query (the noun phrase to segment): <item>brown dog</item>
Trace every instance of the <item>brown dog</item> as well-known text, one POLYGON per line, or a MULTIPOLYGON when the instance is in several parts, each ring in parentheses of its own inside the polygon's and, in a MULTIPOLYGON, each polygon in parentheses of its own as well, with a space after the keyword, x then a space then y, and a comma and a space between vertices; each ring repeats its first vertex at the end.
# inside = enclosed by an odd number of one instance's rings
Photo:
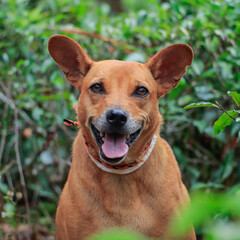
MULTIPOLYGON (((162 122, 162 117, 158 110, 158 98, 164 95, 177 85, 193 59, 193 50, 186 44, 175 44, 165 48, 159 52, 145 64, 112 60, 108 60, 97 62, 92 61, 76 42, 66 36, 56 35, 50 38, 48 46, 50 54, 61 68, 67 78, 77 89, 81 90, 77 110, 77 115, 79 123, 79 131, 74 143, 72 165, 58 205, 56 220, 56 230, 57 240, 83 239, 103 229, 119 226, 138 231, 149 237, 171 239, 167 234, 168 224, 174 212, 176 212, 179 206, 189 199, 187 191, 181 180, 181 175, 176 161, 170 146, 159 135, 160 126, 162 122)), ((194 230, 183 239, 195 239, 194 230)))

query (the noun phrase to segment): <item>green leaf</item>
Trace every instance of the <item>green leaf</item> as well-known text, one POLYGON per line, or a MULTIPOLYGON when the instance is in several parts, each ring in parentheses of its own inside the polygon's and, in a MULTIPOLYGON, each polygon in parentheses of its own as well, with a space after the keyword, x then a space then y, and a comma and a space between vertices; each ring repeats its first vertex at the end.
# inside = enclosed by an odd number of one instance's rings
POLYGON ((0 192, 5 193, 3 194, 7 194, 7 192, 9 189, 8 185, 0 182, 0 192))
POLYGON ((112 229, 109 229, 101 232, 96 235, 95 235, 88 239, 91 240, 126 240, 146 240, 146 238, 140 234, 138 233, 127 230, 115 228, 112 229))
POLYGON ((209 224, 209 220, 218 214, 224 214, 228 213, 238 217, 240 216, 240 211, 239 207, 240 195, 238 194, 226 194, 228 193, 220 194, 209 194, 198 192, 191 196, 191 205, 186 205, 180 210, 181 212, 176 215, 171 223, 170 228, 171 232, 176 234, 178 237, 182 236, 191 230, 192 224, 196 227, 201 226, 205 224, 209 224))
POLYGON ((222 166, 223 164, 223 171, 221 179, 223 181, 230 176, 233 170, 234 162, 234 152, 233 150, 229 150, 227 153, 227 154, 224 160, 222 166))
POLYGON ((44 113, 43 109, 39 108, 34 108, 32 112, 32 116, 34 120, 39 121, 41 117, 44 113))
POLYGON ((201 134, 202 133, 203 133, 206 128, 208 124, 208 122, 204 120, 193 120, 192 122, 193 126, 197 127, 197 128, 201 134))
POLYGON ((135 52, 130 54, 125 58, 125 61, 130 62, 134 61, 135 62, 140 62, 144 63, 146 60, 144 55, 139 52, 135 52))
POLYGON ((235 102, 237 105, 238 106, 240 107, 240 94, 239 94, 236 92, 232 92, 228 91, 227 94, 232 97, 232 98, 235 102))
POLYGON ((211 68, 207 70, 200 75, 200 78, 203 79, 208 78, 212 78, 217 76, 216 71, 216 69, 215 68, 211 68))
POLYGON ((193 70, 196 74, 197 75, 201 75, 201 72, 202 74, 204 68, 204 64, 202 60, 198 59, 195 59, 192 64, 192 66, 191 66, 193 70))
POLYGON ((189 95, 183 95, 185 96, 181 96, 178 100, 178 104, 181 106, 182 105, 186 105, 188 103, 192 102, 193 98, 193 96, 189 95))
POLYGON ((214 94, 211 88, 207 86, 196 86, 194 90, 195 90, 196 96, 200 99, 204 101, 208 101, 212 99, 214 99, 216 94, 214 94))
POLYGON ((62 94, 54 94, 56 95, 52 94, 50 95, 43 95, 38 98, 38 99, 40 102, 52 100, 58 100, 62 98, 62 94))
MULTIPOLYGON (((229 126, 232 122, 234 120, 225 113, 224 112, 214 124, 214 133, 213 135, 215 136, 224 130, 226 126, 229 126)), ((234 111, 228 111, 227 113, 233 117, 234 119, 238 114, 238 113, 234 111)))
POLYGON ((206 102, 202 101, 203 102, 193 103, 188 105, 184 107, 184 110, 191 109, 191 108, 204 107, 214 107, 218 108, 218 106, 210 102, 206 102))
POLYGON ((12 217, 15 213, 16 209, 14 204, 12 202, 8 202, 4 204, 4 212, 2 214, 3 218, 8 217, 12 217))

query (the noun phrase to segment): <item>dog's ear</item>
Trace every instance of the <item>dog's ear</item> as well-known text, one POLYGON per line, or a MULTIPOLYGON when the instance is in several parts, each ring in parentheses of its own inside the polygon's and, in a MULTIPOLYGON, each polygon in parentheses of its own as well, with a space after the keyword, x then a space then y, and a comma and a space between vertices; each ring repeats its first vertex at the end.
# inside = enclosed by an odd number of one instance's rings
POLYGON ((48 44, 48 48, 49 52, 52 57, 60 67, 64 73, 68 81, 78 89, 81 89, 83 79, 86 75, 90 68, 93 61, 90 59, 77 42, 68 37, 61 35, 54 35, 49 38, 48 44))
POLYGON ((163 49, 152 57, 146 64, 149 68, 154 78, 157 82, 158 86, 158 97, 164 96, 167 93, 173 88, 177 86, 181 78, 187 70, 187 66, 191 65, 193 58, 193 50, 188 45, 184 44, 173 44, 163 49))

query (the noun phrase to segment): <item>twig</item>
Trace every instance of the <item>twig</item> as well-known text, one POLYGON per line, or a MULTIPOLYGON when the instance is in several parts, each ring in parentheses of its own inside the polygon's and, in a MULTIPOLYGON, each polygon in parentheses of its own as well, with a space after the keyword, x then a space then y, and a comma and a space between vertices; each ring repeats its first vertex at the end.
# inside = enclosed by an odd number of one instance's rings
MULTIPOLYGON (((0 213, 4 212, 3 211, 3 207, 4 201, 3 202, 4 197, 3 199, 3 195, 0 191, 0 213)), ((0 223, 4 222, 2 221, 3 219, 2 218, 2 214, 0 214, 0 223)), ((1 227, 0 229, 1 231, 1 227)))
POLYGON ((7 171, 6 174, 6 176, 9 188, 10 189, 14 191, 14 187, 13 182, 11 175, 9 171, 7 171))
POLYGON ((19 134, 18 129, 19 131, 18 124, 18 110, 13 100, 9 90, 5 85, 3 81, 0 81, 0 85, 6 93, 7 94, 7 98, 10 99, 11 102, 14 110, 14 128, 15 138, 14 147, 18 169, 20 177, 21 184, 23 189, 23 193, 25 204, 27 216, 28 222, 30 219, 30 211, 28 197, 25 181, 24 176, 23 170, 20 157, 19 148, 19 143, 18 138, 19 140, 19 134))
POLYGON ((62 32, 76 34, 99 39, 105 42, 107 42, 113 45, 118 46, 125 46, 129 49, 124 50, 128 53, 134 52, 130 49, 129 48, 129 44, 125 42, 120 41, 112 39, 108 37, 103 36, 99 34, 94 33, 82 30, 82 29, 74 27, 72 28, 71 28, 64 27, 60 29, 62 32))
POLYGON ((124 45, 128 45, 127 43, 120 41, 112 39, 108 37, 103 36, 95 33, 85 31, 79 28, 74 27, 72 28, 68 28, 64 27, 60 29, 62 30, 60 31, 68 33, 73 33, 86 36, 93 38, 96 38, 101 40, 112 44, 113 45, 118 45, 122 46, 124 45))
POLYGON ((16 157, 18 167, 21 183, 23 189, 23 193, 25 204, 27 215, 28 222, 30 219, 30 211, 28 197, 25 181, 22 167, 19 150, 19 144, 18 140, 19 136, 18 129, 18 112, 16 107, 14 110, 14 122, 15 138, 15 142, 14 146, 16 157))
MULTIPOLYGON (((0 151, 0 164, 2 159, 2 158, 5 145, 7 132, 4 119, 6 118, 8 110, 8 105, 9 104, 5 103, 2 117, 2 124, 1 128, 2 128, 1 136, 0 151)), ((1 163, 0 165, 1 167, 1 163)))
POLYGON ((58 124, 57 127, 61 129, 67 136, 70 140, 74 140, 75 138, 76 137, 72 135, 74 134, 70 134, 70 133, 66 127, 64 126, 61 125, 63 124, 58 124))
POLYGON ((219 104, 216 100, 215 102, 216 104, 220 110, 221 110, 228 115, 231 119, 235 120, 237 119, 233 117, 219 104))
POLYGON ((205 165, 216 166, 220 163, 217 161, 209 161, 206 159, 205 158, 203 162, 203 159, 197 158, 193 158, 187 157, 187 161, 190 163, 205 165))
POLYGON ((17 161, 13 160, 11 161, 6 165, 5 165, 3 169, 0 170, 0 177, 10 169, 16 162, 17 161))
MULTIPOLYGON (((45 137, 46 135, 46 131, 42 128, 36 125, 28 116, 25 112, 19 109, 18 112, 19 115, 24 119, 26 123, 30 125, 36 129, 40 129, 37 131, 40 131, 45 137)), ((0 100, 1 100, 7 104, 10 108, 14 110, 16 107, 16 106, 13 100, 9 98, 2 93, 0 91, 0 100)), ((9 91, 0 79, 0 86, 3 88, 7 95, 9 95, 9 91)))
MULTIPOLYGON (((218 162, 216 158, 212 153, 212 152, 208 150, 208 149, 204 147, 200 144, 199 143, 198 141, 194 141, 194 146, 195 146, 194 148, 199 150, 200 153, 204 153, 200 155, 206 156, 210 159, 212 160, 210 161, 208 161, 209 165, 211 163, 213 164, 218 162)), ((186 147, 196 155, 196 153, 193 149, 192 145, 187 144, 186 147)), ((207 159, 202 162, 207 163, 207 159)), ((199 156, 198 158, 200 158, 199 156)))

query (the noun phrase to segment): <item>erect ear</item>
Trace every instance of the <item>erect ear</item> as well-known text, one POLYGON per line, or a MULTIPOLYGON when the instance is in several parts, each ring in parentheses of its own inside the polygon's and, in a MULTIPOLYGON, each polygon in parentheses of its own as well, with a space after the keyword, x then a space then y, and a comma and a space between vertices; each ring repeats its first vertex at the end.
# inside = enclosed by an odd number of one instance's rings
POLYGON ((188 68, 186 67, 191 65, 193 58, 193 50, 188 45, 184 44, 173 44, 163 49, 152 57, 146 64, 149 68, 154 78, 157 82, 158 86, 158 98, 164 95, 177 86, 181 78, 188 68))
POLYGON ((72 84, 78 89, 81 89, 82 83, 83 78, 85 77, 91 66, 92 61, 83 50, 77 42, 68 37, 61 35, 54 35, 49 38, 48 44, 48 48, 49 52, 52 57, 60 67, 64 73, 68 81, 72 84))

